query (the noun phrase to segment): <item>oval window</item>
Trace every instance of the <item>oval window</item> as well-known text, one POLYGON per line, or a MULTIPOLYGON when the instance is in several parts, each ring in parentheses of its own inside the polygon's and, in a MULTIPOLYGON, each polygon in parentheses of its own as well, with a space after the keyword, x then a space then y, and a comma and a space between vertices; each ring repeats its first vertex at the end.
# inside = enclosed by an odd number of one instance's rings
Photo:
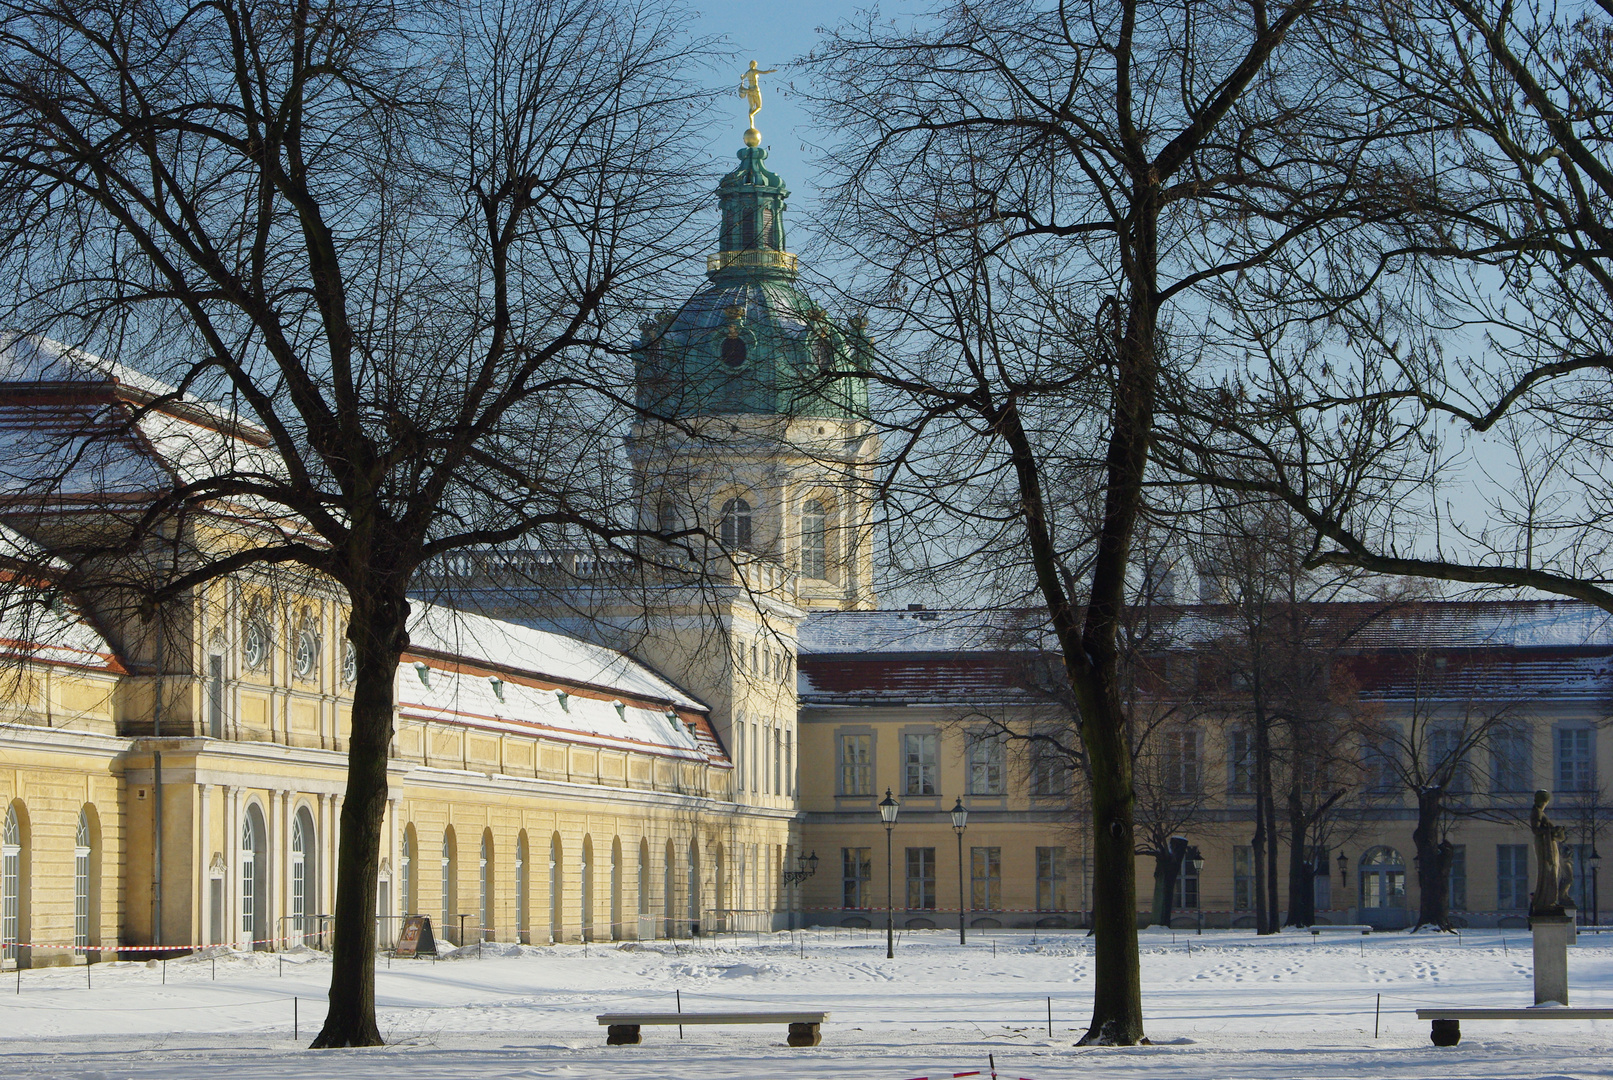
POLYGON ((724 364, 733 368, 743 366, 747 358, 747 351, 745 341, 735 332, 723 340, 720 357, 724 364))

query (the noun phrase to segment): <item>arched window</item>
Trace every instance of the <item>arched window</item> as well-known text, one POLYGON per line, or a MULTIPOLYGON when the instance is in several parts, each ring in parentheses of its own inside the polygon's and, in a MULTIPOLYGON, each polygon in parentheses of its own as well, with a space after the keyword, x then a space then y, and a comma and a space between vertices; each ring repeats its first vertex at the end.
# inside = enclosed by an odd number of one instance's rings
POLYGON ((823 502, 812 500, 804 503, 801 514, 801 574, 806 577, 820 579, 827 578, 828 555, 827 546, 827 515, 823 502))
POLYGON ((680 523, 677 507, 674 501, 669 498, 660 502, 657 508, 657 527, 663 533, 672 533, 678 531, 680 523))
POLYGON ((414 871, 415 831, 413 825, 405 825, 402 839, 399 865, 400 879, 400 897, 404 915, 416 914, 417 902, 414 871))
POLYGON ((88 957, 92 962, 98 959, 98 954, 90 952, 90 947, 96 943, 94 929, 96 912, 95 897, 98 874, 95 830, 92 826, 88 807, 80 811, 75 836, 74 910, 74 945, 77 952, 88 957))
POLYGON ((443 917, 443 935, 456 946, 463 944, 458 938, 453 915, 458 905, 457 898, 455 856, 456 858, 454 831, 450 826, 445 832, 442 844, 441 861, 441 889, 440 893, 443 917))
POLYGON ((549 935, 551 942, 559 943, 563 939, 562 908, 563 884, 562 849, 560 836, 557 831, 551 837, 550 870, 550 922, 549 935))
POLYGON ((517 927, 517 941, 522 944, 530 944, 529 921, 528 842, 527 833, 523 830, 518 834, 515 861, 516 911, 517 927))
POLYGON ((291 842, 291 916, 293 941, 301 945, 308 936, 315 933, 313 906, 317 891, 317 879, 313 821, 305 806, 299 809, 293 819, 291 842))
POLYGON ((493 941, 491 900, 493 885, 493 869, 492 836, 490 830, 484 830, 481 842, 479 858, 479 905, 478 909, 479 925, 478 939, 482 941, 493 941))
POLYGON ((267 872, 266 832, 261 811, 255 803, 247 807, 242 820, 240 865, 241 871, 240 907, 241 911, 241 930, 247 949, 266 950, 270 948, 267 872))
POLYGON ((723 506, 720 529, 720 540, 723 547, 733 550, 749 550, 752 540, 752 509, 749 503, 740 497, 728 500, 723 506))
POLYGON ((0 835, 0 957, 14 964, 19 963, 19 943, 22 939, 24 894, 23 881, 24 867, 23 832, 16 805, 12 804, 8 809, 0 835))

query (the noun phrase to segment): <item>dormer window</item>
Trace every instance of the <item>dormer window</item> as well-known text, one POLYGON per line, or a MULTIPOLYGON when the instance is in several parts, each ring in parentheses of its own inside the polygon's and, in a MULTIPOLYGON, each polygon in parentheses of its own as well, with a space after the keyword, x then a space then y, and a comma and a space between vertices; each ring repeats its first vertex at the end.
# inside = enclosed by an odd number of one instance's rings
POLYGON ((613 700, 612 704, 616 711, 620 719, 625 720, 625 703, 620 700, 613 700))
POLYGON ((504 685, 503 681, 495 677, 490 677, 488 681, 491 688, 497 701, 501 703, 505 702, 504 685))
POLYGON ((566 691, 557 689, 555 692, 556 699, 563 711, 569 713, 569 702, 570 696, 566 691))
POLYGON ((421 684, 426 687, 430 688, 430 669, 428 665, 422 662, 415 662, 414 666, 417 676, 421 684))

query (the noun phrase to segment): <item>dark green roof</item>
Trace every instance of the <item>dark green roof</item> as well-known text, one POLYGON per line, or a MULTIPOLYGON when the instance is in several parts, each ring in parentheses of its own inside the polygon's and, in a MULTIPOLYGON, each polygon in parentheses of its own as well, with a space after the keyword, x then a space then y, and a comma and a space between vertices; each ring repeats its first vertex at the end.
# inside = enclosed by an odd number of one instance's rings
POLYGON ((678 417, 724 414, 763 414, 856 418, 867 415, 867 382, 854 373, 865 370, 869 350, 860 319, 841 325, 813 302, 796 283, 796 259, 784 249, 783 213, 788 192, 779 176, 765 169, 766 150, 748 147, 739 151, 740 166, 722 179, 717 192, 722 212, 718 253, 707 258, 709 281, 678 310, 646 323, 636 357, 639 406, 660 414, 678 417))

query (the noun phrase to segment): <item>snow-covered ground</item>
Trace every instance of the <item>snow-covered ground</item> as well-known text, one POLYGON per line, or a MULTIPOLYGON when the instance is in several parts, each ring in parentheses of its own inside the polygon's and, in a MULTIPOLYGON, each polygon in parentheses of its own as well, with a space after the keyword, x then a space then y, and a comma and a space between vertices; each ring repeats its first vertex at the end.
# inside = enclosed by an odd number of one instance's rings
MULTIPOLYGON (((995 1068, 1004 1080, 1203 1080, 1207 1078, 1584 1077, 1613 1075, 1613 1022, 1465 1022, 1459 1047, 1435 1049, 1412 1010, 1421 1005, 1531 1004, 1529 938, 1521 931, 1470 931, 1461 937, 1405 934, 1255 937, 1248 931, 1143 933, 1144 1001, 1152 1047, 1076 1050, 1090 1003, 1091 956, 1080 933, 995 932, 973 935, 965 948, 947 931, 906 932, 887 962, 883 934, 819 931, 715 942, 529 949, 497 945, 444 960, 382 963, 376 986, 385 1048, 332 1053, 303 1050, 322 1018, 329 965, 323 954, 235 954, 170 961, 166 968, 116 962, 85 968, 28 971, 0 976, 0 1077, 84 1078, 431 1080, 453 1077, 601 1080, 901 1080, 995 1068), (645 1028, 639 1047, 606 1047, 595 1013, 637 1009, 672 1010, 679 991, 684 1011, 748 1008, 829 1010, 821 1047, 789 1049, 782 1026, 707 1027, 645 1028), (291 1038, 295 997, 302 1041, 291 1038), (1381 994, 1381 1027, 1374 1038, 1374 1011, 1381 994)), ((1613 1007, 1613 935, 1583 935, 1569 956, 1573 1004, 1613 1007)))

